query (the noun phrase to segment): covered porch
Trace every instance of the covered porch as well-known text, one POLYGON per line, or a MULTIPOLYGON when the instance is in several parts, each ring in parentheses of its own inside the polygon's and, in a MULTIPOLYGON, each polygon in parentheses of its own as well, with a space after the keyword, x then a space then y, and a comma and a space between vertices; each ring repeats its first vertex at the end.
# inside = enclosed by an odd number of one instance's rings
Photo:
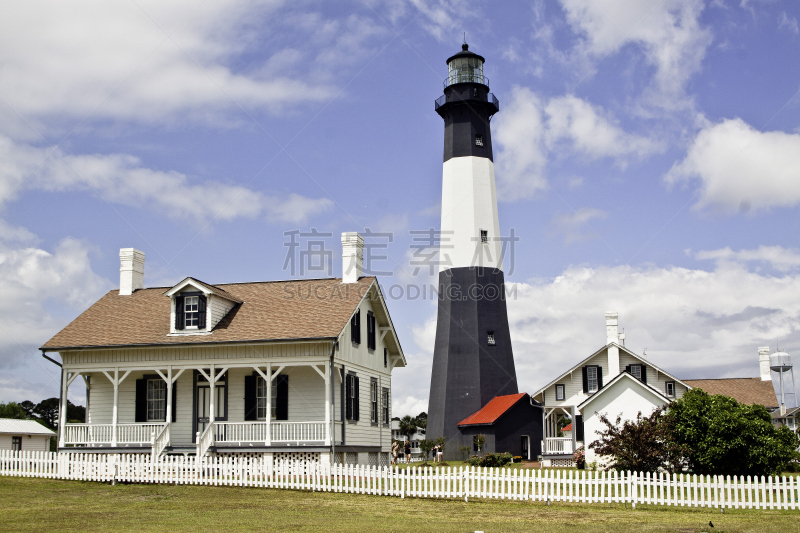
POLYGON ((583 445, 583 435, 579 435, 577 429, 581 424, 576 423, 581 417, 577 413, 576 406, 544 406, 542 453, 542 466, 573 466, 573 453, 583 445), (573 422, 573 429, 570 436, 558 436, 559 432, 558 420, 560 416, 568 416, 573 422))
POLYGON ((334 392, 341 379, 338 371, 332 374, 329 360, 289 361, 249 363, 237 362, 137 367, 91 368, 64 368, 62 383, 62 403, 59 438, 59 449, 94 451, 128 451, 149 452, 156 456, 166 453, 178 453, 204 455, 219 448, 249 450, 295 447, 326 447, 341 440, 341 420, 337 421, 334 413, 340 400, 334 392), (85 423, 65 423, 66 401, 69 388, 80 376, 87 391, 87 419, 85 423))

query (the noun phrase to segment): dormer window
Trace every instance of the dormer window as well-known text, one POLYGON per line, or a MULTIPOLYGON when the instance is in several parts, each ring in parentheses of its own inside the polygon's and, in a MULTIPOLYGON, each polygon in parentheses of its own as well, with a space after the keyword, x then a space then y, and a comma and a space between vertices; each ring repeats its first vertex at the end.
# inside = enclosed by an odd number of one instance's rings
POLYGON ((184 298, 184 305, 185 327, 188 328, 197 328, 199 323, 199 296, 189 296, 184 298))
POLYGON ((202 330, 206 329, 206 314, 207 298, 204 294, 195 292, 189 293, 186 292, 178 294, 175 298, 175 330, 202 330))

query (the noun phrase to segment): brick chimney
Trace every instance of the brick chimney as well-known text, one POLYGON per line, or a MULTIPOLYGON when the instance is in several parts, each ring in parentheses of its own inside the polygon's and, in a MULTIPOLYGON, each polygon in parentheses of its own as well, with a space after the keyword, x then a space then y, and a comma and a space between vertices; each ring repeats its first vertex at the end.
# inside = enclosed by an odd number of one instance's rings
POLYGON ((133 248, 122 248, 119 253, 120 259, 120 284, 119 295, 130 295, 135 291, 144 287, 143 282, 145 253, 133 248))
POLYGON ((363 239, 359 233, 355 232, 343 232, 341 239, 343 251, 343 274, 342 283, 356 283, 363 274, 363 250, 364 244, 363 239))
POLYGON ((614 346, 609 346, 607 350, 608 351, 609 379, 612 379, 620 373, 619 348, 615 345, 619 343, 618 320, 618 312, 605 312, 607 336, 607 345, 614 343, 614 346))
POLYGON ((771 381, 770 358, 770 350, 769 345, 765 347, 759 347, 758 349, 760 372, 760 376, 762 381, 771 381))

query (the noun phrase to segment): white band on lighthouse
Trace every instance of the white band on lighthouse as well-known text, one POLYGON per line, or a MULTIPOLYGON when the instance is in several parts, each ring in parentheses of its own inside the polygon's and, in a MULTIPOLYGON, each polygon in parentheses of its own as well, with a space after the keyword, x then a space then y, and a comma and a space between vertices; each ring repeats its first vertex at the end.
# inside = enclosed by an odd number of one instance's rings
POLYGON ((493 161, 485 157, 465 156, 448 159, 443 165, 443 177, 441 235, 439 262, 441 272, 452 268, 471 267, 476 266, 502 270, 501 246, 493 161))

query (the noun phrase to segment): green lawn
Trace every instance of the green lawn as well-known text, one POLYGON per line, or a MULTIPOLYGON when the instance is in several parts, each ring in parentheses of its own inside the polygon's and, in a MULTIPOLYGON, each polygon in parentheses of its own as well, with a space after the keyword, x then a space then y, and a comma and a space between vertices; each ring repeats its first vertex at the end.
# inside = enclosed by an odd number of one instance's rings
POLYGON ((658 531, 685 532, 707 531, 722 532, 772 532, 800 530, 800 511, 716 511, 704 509, 680 509, 640 506, 636 511, 622 505, 545 504, 525 502, 419 500, 360 495, 317 493, 253 488, 107 484, 84 482, 0 477, 0 531, 356 531, 360 533, 379 531, 414 532, 533 531, 545 529, 549 532, 573 531, 577 532, 658 531), (714 522, 714 529, 708 526, 709 519, 714 522))

